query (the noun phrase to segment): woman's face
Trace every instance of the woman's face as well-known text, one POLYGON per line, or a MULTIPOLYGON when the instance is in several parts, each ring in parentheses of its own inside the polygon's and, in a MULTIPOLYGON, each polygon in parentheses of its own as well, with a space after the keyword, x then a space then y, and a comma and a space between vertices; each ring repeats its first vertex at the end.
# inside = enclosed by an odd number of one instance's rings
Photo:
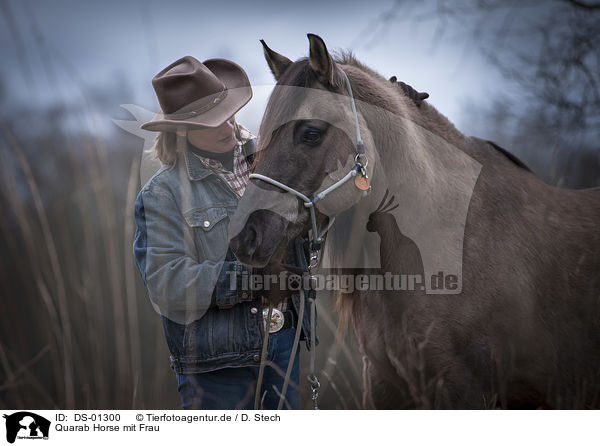
POLYGON ((190 143, 202 150, 219 153, 227 152, 231 150, 236 143, 235 128, 235 118, 233 117, 218 127, 214 128, 193 129, 187 130, 187 136, 190 143))

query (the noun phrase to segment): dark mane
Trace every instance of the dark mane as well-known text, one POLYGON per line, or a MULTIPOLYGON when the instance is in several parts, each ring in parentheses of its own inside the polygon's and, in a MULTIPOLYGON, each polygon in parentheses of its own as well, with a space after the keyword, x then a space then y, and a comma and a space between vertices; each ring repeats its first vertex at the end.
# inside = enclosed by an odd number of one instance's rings
MULTIPOLYGON (((341 51, 333 58, 337 63, 351 65, 375 77, 380 77, 380 75, 357 59, 351 51, 341 51)), ((488 140, 484 141, 488 143, 496 150, 502 154, 515 165, 522 169, 535 174, 525 163, 512 153, 493 142, 488 140)), ((442 117, 437 111, 438 116, 442 117)))
POLYGON ((487 140, 485 141, 516 165, 521 168, 532 173, 534 173, 527 165, 516 156, 507 150, 501 147, 492 141, 487 140))
POLYGON ((375 77, 378 77, 384 79, 382 76, 371 68, 359 61, 355 56, 350 50, 341 50, 336 52, 333 58, 335 62, 340 64, 353 66, 375 77))

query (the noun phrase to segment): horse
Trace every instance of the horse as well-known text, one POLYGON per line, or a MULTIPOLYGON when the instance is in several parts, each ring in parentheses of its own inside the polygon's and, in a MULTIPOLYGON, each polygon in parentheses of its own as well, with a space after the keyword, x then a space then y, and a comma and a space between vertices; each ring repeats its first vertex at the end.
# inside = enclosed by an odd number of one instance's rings
POLYGON ((276 81, 260 125, 258 151, 251 180, 230 223, 230 246, 239 260, 256 268, 280 261, 289 242, 300 234, 330 229, 323 237, 322 271, 381 277, 413 277, 413 286, 361 286, 336 295, 341 325, 351 326, 368 361, 368 398, 373 408, 587 408, 600 406, 600 189, 563 190, 544 183, 517 158, 492 142, 464 135, 420 95, 419 100, 362 63, 347 51, 332 56, 320 36, 309 34, 309 56, 294 62, 272 50, 261 40, 267 63, 276 81), (297 196, 313 197, 336 184, 328 197, 314 203, 315 222, 311 222, 310 204, 297 196))

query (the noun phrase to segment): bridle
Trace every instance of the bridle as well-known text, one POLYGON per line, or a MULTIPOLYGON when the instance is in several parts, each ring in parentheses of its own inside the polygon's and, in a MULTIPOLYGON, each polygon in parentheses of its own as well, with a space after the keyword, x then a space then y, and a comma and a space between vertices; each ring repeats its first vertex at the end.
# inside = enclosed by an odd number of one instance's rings
MULTIPOLYGON (((350 98, 351 107, 355 122, 356 136, 356 149, 355 164, 345 176, 328 187, 317 193, 312 199, 301 192, 285 184, 265 175, 253 173, 249 175, 249 179, 257 179, 268 183, 296 196, 304 202, 304 206, 308 208, 310 212, 312 230, 311 241, 311 251, 319 251, 322 246, 323 238, 324 233, 320 233, 317 227, 315 205, 331 192, 344 184, 350 179, 359 175, 366 180, 368 186, 368 177, 366 169, 368 162, 365 152, 365 148, 361 136, 357 110, 351 86, 348 78, 345 72, 340 69, 345 81, 346 88, 350 98)), ((331 226, 332 221, 330 218, 330 223, 324 232, 331 226)))
MULTIPOLYGON (((249 175, 249 179, 255 179, 263 181, 275 186, 295 196, 304 202, 304 206, 308 208, 310 213, 312 232, 310 236, 310 261, 308 265, 308 271, 312 285, 316 280, 312 272, 319 262, 324 236, 333 223, 335 216, 329 217, 329 222, 321 232, 317 226, 315 205, 330 193, 343 185, 352 178, 355 178, 355 185, 366 193, 370 188, 367 172, 368 159, 365 152, 365 148, 361 136, 357 110, 350 82, 345 72, 340 69, 345 81, 346 89, 349 95, 352 112, 354 117, 356 133, 356 155, 354 159, 355 164, 342 178, 318 193, 311 198, 299 191, 266 175, 253 173, 249 175)), ((311 337, 310 341, 311 349, 308 379, 311 386, 314 409, 318 409, 317 402, 320 383, 315 373, 315 341, 316 319, 315 286, 309 290, 310 313, 311 337)), ((300 302, 298 320, 294 341, 279 401, 278 409, 282 408, 299 342, 304 313, 305 301, 304 293, 300 293, 300 302)), ((255 396, 255 409, 258 408, 266 359, 269 331, 268 326, 264 334, 262 352, 255 396)), ((267 318, 267 324, 270 324, 273 307, 270 303, 267 318)))

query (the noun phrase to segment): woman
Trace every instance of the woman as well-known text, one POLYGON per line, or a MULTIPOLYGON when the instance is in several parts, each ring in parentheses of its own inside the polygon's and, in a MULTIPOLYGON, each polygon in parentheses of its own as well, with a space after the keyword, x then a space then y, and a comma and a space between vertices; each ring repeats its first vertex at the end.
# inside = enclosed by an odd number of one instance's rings
MULTIPOLYGON (((276 332, 270 331, 267 359, 278 367, 266 369, 261 394, 262 408, 276 409, 279 398, 273 386, 281 390, 283 378, 277 368, 285 371, 291 354, 299 303, 298 295, 282 290, 263 296, 242 286, 251 270, 239 262, 228 248, 227 225, 247 184, 254 147, 254 135, 236 122, 234 116, 253 96, 247 75, 239 65, 224 59, 210 59, 202 63, 188 55, 171 64, 155 76, 152 82, 162 110, 152 120, 142 125, 143 129, 160 132, 155 146, 156 154, 164 166, 143 187, 135 203, 136 234, 134 241, 135 260, 154 308, 160 313, 166 339, 171 355, 171 366, 177 375, 179 391, 184 409, 251 409, 254 405, 254 393, 263 338, 263 304, 273 300, 284 321, 276 332)), ((287 260, 291 264, 306 264, 301 241, 296 240, 287 260)), ((300 398, 295 385, 288 387, 286 407, 300 409, 300 398)), ((291 382, 299 383, 299 357, 295 356, 291 382)), ((309 325, 306 318, 302 325, 304 337, 309 340, 309 325)))

